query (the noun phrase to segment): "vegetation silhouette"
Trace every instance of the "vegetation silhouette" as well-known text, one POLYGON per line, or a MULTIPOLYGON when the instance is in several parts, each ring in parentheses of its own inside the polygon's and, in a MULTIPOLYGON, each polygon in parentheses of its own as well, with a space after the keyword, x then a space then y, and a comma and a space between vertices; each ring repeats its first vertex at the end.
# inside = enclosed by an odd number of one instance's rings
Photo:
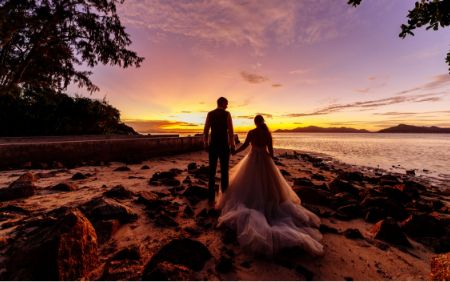
POLYGON ((14 93, 3 93, 0 97, 0 136, 74 135, 97 134, 122 134, 133 135, 137 134, 132 128, 124 124, 120 120, 120 114, 118 110, 110 105, 104 100, 96 100, 84 97, 72 97, 66 94, 44 89, 33 89, 14 93))
POLYGON ((117 5, 122 4, 124 0, 48 0, 44 1, 36 0, 19 1, 15 0, 5 0, 0 2, 0 111, 1 118, 0 135, 35 135, 82 134, 135 133, 132 129, 121 123, 119 111, 104 101, 100 101, 79 97, 73 98, 63 93, 71 83, 92 92, 100 90, 90 79, 91 69, 98 64, 118 65, 125 68, 132 66, 139 67, 144 58, 140 57, 133 51, 127 49, 131 41, 117 13, 117 5))
MULTIPOLYGON (((450 25, 450 0, 421 0, 416 2, 413 9, 409 11, 407 16, 408 20, 407 24, 401 24, 401 31, 398 37, 404 38, 409 35, 414 36, 413 32, 416 28, 420 28, 426 25, 426 30, 432 29, 435 30, 446 27, 450 25)), ((355 6, 361 5, 362 0, 348 0, 348 4, 355 6)), ((450 50, 446 56, 446 62, 449 66, 449 73, 450 71, 450 50)))

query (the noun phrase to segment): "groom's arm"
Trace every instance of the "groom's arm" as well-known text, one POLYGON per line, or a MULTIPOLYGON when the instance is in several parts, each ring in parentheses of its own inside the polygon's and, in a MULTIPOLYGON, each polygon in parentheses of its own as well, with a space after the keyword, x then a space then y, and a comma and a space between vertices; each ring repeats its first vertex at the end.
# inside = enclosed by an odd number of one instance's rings
POLYGON ((204 131, 204 138, 203 143, 204 141, 204 146, 205 150, 208 150, 209 131, 211 126, 210 123, 210 117, 208 112, 208 114, 205 122, 204 131))
POLYGON ((234 131, 232 121, 231 115, 228 111, 227 121, 228 125, 228 133, 229 143, 232 150, 233 152, 235 148, 234 131))

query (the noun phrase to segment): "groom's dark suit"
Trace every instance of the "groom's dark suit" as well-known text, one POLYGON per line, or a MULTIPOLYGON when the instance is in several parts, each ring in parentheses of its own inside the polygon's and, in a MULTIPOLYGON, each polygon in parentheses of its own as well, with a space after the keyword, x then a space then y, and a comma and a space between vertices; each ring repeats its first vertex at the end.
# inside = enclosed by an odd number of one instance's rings
POLYGON ((233 131, 230 113, 221 108, 218 108, 208 113, 205 125, 205 136, 208 137, 209 127, 211 128, 211 135, 208 149, 209 157, 209 182, 208 186, 209 192, 209 200, 214 202, 215 196, 215 178, 217 165, 217 161, 220 160, 221 176, 221 188, 224 193, 228 186, 229 178, 228 172, 229 170, 230 146, 234 149, 234 144, 233 139, 228 137, 233 136, 233 131), (229 144, 229 139, 231 139, 232 144, 229 144))

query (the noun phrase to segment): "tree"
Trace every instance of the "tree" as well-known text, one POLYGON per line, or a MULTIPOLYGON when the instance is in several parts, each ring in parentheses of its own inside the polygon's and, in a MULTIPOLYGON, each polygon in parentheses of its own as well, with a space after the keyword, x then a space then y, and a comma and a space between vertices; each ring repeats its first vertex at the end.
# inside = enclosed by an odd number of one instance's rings
MULTIPOLYGON (((407 24, 401 24, 401 31, 398 37, 404 38, 409 35, 414 36, 413 32, 416 28, 420 28, 426 25, 426 30, 432 29, 435 30, 446 27, 450 25, 450 0, 420 0, 415 3, 415 7, 409 11, 407 16, 408 20, 407 24)), ((362 0, 348 0, 348 4, 355 6, 361 5, 362 0)), ((446 57, 446 63, 450 66, 450 50, 446 57)), ((450 67, 449 70, 450 73, 450 67)))
POLYGON ((117 14, 116 5, 122 4, 124 0, 2 0, 0 4, 0 91, 4 93, 14 88, 26 88, 50 89, 58 92, 65 89, 72 82, 81 87, 85 87, 91 92, 99 90, 88 77, 93 73, 85 70, 77 70, 75 66, 92 68, 99 63, 105 64, 118 65, 125 68, 132 66, 139 67, 143 59, 134 52, 127 49, 131 41, 117 14))

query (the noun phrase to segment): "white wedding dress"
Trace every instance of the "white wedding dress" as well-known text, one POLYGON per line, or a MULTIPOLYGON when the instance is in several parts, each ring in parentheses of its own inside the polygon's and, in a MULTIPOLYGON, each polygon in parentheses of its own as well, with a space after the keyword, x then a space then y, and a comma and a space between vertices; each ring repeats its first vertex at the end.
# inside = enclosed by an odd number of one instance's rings
POLYGON ((298 246, 313 255, 323 255, 323 246, 320 242, 322 236, 318 229, 321 220, 314 214, 301 206, 301 201, 284 178, 269 154, 265 146, 261 147, 252 146, 251 151, 230 171, 230 185, 219 201, 218 208, 222 210, 221 215, 218 220, 219 226, 225 225, 236 231, 238 241, 241 247, 251 252, 271 257, 283 248, 298 246))

